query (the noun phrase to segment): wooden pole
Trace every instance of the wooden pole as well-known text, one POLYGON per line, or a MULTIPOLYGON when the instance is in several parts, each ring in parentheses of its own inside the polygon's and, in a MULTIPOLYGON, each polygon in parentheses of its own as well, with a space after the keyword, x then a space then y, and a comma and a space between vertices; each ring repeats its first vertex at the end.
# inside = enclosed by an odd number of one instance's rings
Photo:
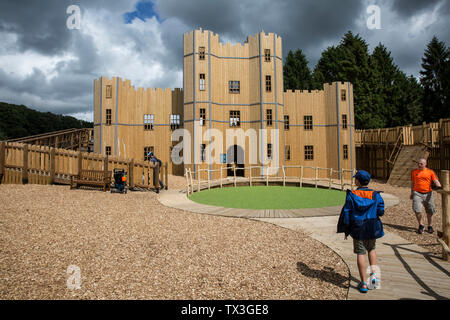
POLYGON ((198 187, 198 191, 200 191, 200 176, 201 172, 199 168, 197 167, 198 168, 197 173, 198 187))
POLYGON ((23 152, 23 158, 22 177, 22 184, 27 184, 28 182, 28 145, 26 144, 24 144, 22 148, 23 152))
POLYGON ((220 170, 220 188, 222 188, 222 171, 223 167, 221 165, 220 170))
POLYGON ((190 183, 191 187, 191 194, 193 194, 194 190, 194 186, 193 182, 192 173, 191 169, 189 169, 190 182, 192 183, 190 183))
POLYGON ((339 173, 340 173, 341 187, 342 192, 344 189, 343 174, 344 176, 343 171, 343 170, 342 167, 339 173))
POLYGON ((50 184, 54 184, 55 182, 55 165, 56 155, 55 148, 51 148, 50 153, 50 184))
POLYGON ((285 170, 284 165, 282 165, 283 177, 283 186, 285 186, 285 177, 286 179, 285 174, 285 170))
POLYGON ((134 188, 134 158, 132 158, 129 163, 128 166, 128 182, 129 188, 134 188))
POLYGON ((332 178, 333 170, 334 169, 330 168, 330 172, 329 183, 329 189, 331 189, 332 185, 332 178))
POLYGON ((153 181, 154 187, 157 193, 159 193, 159 184, 160 168, 159 163, 156 163, 154 168, 154 172, 153 181))
POLYGON ((2 141, 0 145, 0 185, 2 182, 4 174, 4 170, 6 155, 6 142, 4 141, 2 141))
POLYGON ((319 187, 318 186, 318 169, 319 168, 315 167, 315 188, 319 187))
POLYGON ((207 173, 208 183, 208 190, 210 190, 211 185, 210 184, 211 180, 210 182, 210 173, 208 169, 207 173))
POLYGON ((303 166, 301 166, 300 182, 300 187, 302 187, 303 172, 303 166))
POLYGON ((165 190, 168 190, 168 164, 166 161, 165 166, 165 190))
POLYGON ((236 183, 236 165, 233 165, 234 177, 234 186, 236 187, 237 186, 236 183))
POLYGON ((266 182, 266 186, 270 185, 269 184, 269 167, 267 167, 266 182))
POLYGON ((187 194, 189 197, 190 192, 189 194, 189 181, 188 170, 186 167, 185 171, 186 181, 187 194))
POLYGON ((440 244, 443 246, 443 261, 450 261, 450 255, 448 251, 448 247, 450 246, 450 183, 449 181, 450 171, 446 170, 441 170, 441 179, 443 190, 440 192, 442 197, 442 228, 443 232, 442 241, 445 242, 440 244), (446 244, 447 248, 444 248, 446 244))
POLYGON ((249 185, 252 186, 252 168, 250 165, 249 172, 249 185))

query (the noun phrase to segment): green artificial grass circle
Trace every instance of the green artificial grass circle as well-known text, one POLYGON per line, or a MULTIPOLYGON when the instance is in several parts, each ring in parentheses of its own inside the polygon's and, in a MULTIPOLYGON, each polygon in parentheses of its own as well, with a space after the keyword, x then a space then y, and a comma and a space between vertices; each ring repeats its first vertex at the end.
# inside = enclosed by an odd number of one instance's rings
POLYGON ((314 208, 337 206, 344 205, 346 193, 338 190, 317 188, 284 187, 280 186, 247 186, 245 187, 232 187, 218 188, 196 192, 189 197, 190 200, 198 203, 216 206, 232 208, 253 209, 291 209, 314 208))

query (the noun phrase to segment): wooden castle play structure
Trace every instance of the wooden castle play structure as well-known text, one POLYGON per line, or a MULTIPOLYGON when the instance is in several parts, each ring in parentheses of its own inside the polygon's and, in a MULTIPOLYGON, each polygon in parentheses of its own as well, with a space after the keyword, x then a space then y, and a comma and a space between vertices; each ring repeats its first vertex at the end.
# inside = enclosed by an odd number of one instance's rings
MULTIPOLYGON (((199 170, 208 169, 212 178, 219 178, 218 169, 228 166, 237 167, 239 176, 279 175, 279 171, 267 172, 266 167, 280 168, 286 166, 287 174, 297 175, 287 166, 296 165, 332 168, 338 172, 342 169, 354 170, 356 161, 354 137, 353 86, 347 82, 325 83, 322 90, 306 91, 284 91, 283 80, 282 38, 273 33, 259 33, 250 37, 242 44, 221 43, 218 35, 206 30, 199 29, 184 34, 183 79, 183 89, 134 88, 128 79, 100 77, 94 81, 94 152, 102 154, 148 161, 148 152, 153 151, 158 158, 168 163, 170 174, 183 175, 188 168, 195 176, 199 170), (175 163, 172 159, 173 152, 183 157, 185 162, 175 163), (239 168, 254 166, 251 172, 239 168), (182 134, 177 134, 176 129, 185 129, 182 134), (184 146, 182 151, 176 148, 180 143, 184 146), (177 138, 172 142, 172 134, 177 138), (226 139, 227 133, 232 139, 226 139), (208 148, 215 144, 215 148, 208 148)), ((227 175, 235 174, 228 169, 227 175)))

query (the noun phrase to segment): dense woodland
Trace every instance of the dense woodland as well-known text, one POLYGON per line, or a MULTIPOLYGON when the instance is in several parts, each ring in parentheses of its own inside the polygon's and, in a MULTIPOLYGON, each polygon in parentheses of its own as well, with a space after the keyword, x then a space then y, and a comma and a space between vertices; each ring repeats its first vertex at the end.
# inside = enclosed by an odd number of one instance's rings
POLYGON ((0 102, 0 140, 10 139, 40 134, 48 132, 73 128, 93 128, 93 123, 80 120, 70 116, 65 116, 48 112, 41 112, 27 108, 23 105, 16 105, 0 102))
POLYGON ((351 32, 346 32, 338 46, 332 46, 323 51, 315 68, 311 71, 308 66, 308 61, 301 49, 289 52, 285 60, 284 71, 284 86, 286 90, 293 89, 311 90, 316 89, 323 89, 323 83, 337 81, 350 81, 354 87, 354 100, 355 124, 357 129, 364 129, 390 127, 436 121, 442 118, 450 118, 450 49, 435 36, 427 45, 423 55, 419 80, 412 76, 406 75, 394 62, 390 52, 381 42, 370 54, 366 42, 359 35, 355 35, 351 32))

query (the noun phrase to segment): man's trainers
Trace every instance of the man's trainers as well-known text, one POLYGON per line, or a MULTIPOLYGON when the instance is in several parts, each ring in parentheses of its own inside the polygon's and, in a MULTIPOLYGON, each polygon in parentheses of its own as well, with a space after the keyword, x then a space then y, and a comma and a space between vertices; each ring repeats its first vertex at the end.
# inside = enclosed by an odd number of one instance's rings
POLYGON ((435 231, 434 230, 432 226, 428 226, 427 232, 431 234, 435 231))
POLYGON ((422 225, 420 225, 418 230, 418 234, 423 234, 424 228, 424 226, 422 225))

